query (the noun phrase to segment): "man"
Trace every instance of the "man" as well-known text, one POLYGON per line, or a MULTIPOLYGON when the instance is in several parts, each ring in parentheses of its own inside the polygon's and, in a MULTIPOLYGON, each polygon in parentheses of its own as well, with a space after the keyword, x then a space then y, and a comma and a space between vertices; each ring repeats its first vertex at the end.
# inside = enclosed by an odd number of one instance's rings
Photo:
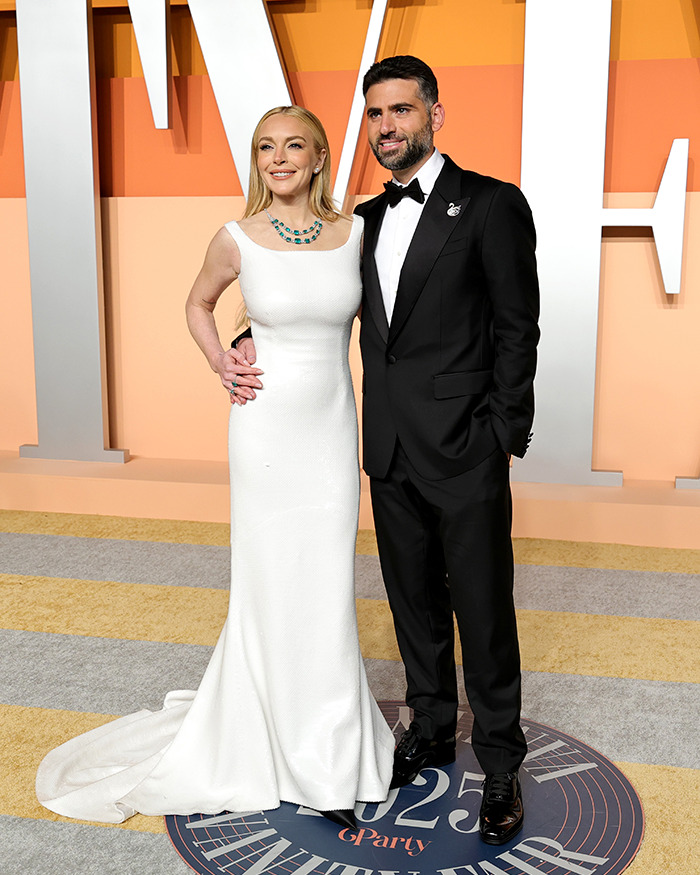
POLYGON ((465 684, 474 719, 472 746, 486 777, 478 827, 483 841, 496 845, 509 841, 522 827, 523 809, 518 770, 527 750, 520 724, 520 664, 514 606, 509 457, 526 453, 534 410, 533 383, 536 361, 538 302, 534 228, 528 204, 515 186, 462 169, 434 149, 433 138, 446 121, 434 74, 426 64, 411 56, 398 56, 373 64, 364 78, 368 138, 376 159, 394 175, 384 193, 356 208, 365 221, 363 265, 364 298, 360 339, 364 370, 363 403, 364 470, 369 474, 380 561, 407 678, 407 701, 415 716, 396 748, 392 787, 410 783, 422 768, 454 762, 458 697, 454 656, 453 611, 460 631, 465 684))
POLYGON ((421 767, 454 761, 457 691, 453 647, 453 609, 459 626, 466 689, 474 716, 472 747, 486 775, 479 830, 484 841, 498 845, 512 838, 522 827, 523 811, 518 771, 527 749, 520 725, 520 662, 512 594, 513 574, 509 456, 526 453, 534 409, 532 388, 536 362, 538 299, 534 230, 528 206, 517 187, 461 169, 434 149, 433 137, 446 121, 433 72, 421 60, 403 55, 375 63, 364 77, 368 138, 376 159, 394 175, 384 194, 357 207, 364 220, 364 304, 360 339, 364 366, 364 469, 369 474, 380 561, 408 679, 407 702, 414 710, 414 720, 396 748, 393 786, 411 782, 421 767))

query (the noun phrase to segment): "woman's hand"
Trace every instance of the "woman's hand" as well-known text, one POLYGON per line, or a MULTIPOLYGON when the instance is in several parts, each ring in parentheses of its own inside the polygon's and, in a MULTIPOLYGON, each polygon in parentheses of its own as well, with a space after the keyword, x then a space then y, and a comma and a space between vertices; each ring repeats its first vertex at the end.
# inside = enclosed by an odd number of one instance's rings
POLYGON ((264 373, 261 369, 253 367, 251 363, 246 356, 246 351, 250 354, 253 361, 255 361, 254 343, 249 339, 245 339, 240 344, 241 349, 229 349, 220 353, 214 365, 223 385, 229 393, 231 402, 242 406, 249 400, 254 400, 256 396, 255 389, 262 389, 262 384, 258 377, 264 373))

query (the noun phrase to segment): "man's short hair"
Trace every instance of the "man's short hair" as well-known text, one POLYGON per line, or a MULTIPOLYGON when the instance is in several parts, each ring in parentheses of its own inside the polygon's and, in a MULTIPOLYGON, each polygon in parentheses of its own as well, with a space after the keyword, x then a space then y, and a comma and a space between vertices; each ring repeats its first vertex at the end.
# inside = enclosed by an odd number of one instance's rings
POLYGON ((366 73, 363 80, 363 94, 366 98, 369 88, 376 84, 393 79, 415 80, 418 86, 420 97, 429 110, 438 100, 438 86, 436 77, 431 68, 421 60, 413 56, 407 55, 400 55, 387 58, 373 64, 366 73))

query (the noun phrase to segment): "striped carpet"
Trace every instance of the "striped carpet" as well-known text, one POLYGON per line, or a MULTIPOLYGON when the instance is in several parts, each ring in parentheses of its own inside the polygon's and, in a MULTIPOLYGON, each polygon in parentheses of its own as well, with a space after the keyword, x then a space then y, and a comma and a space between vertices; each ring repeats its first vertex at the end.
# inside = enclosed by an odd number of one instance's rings
MULTIPOLYGON (((172 850, 161 819, 137 816, 118 827, 71 822, 43 809, 34 799, 33 784, 36 766, 47 749, 114 716, 146 708, 158 709, 167 690, 197 687, 226 613, 228 578, 228 527, 216 524, 0 511, 0 852, 0 870, 6 875, 48 871, 59 874, 184 875, 190 871, 172 850)), ((694 816, 700 797, 700 593, 700 552, 566 542, 516 541, 516 591, 524 669, 524 715, 587 742, 618 764, 640 793, 648 823, 641 851, 628 871, 634 875, 699 873, 700 829, 694 816)), ((357 601, 363 651, 373 691, 378 699, 402 699, 403 677, 380 577, 373 532, 360 532, 357 555, 357 601)))

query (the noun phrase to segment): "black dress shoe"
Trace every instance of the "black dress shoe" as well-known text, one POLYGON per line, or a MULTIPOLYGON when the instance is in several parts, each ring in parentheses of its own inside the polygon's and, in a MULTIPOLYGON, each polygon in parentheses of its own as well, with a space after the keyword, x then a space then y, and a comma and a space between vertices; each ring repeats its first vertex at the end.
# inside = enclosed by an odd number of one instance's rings
POLYGON ((340 826, 345 828, 356 829, 357 827, 354 811, 353 809, 349 809, 345 810, 329 810, 319 812, 327 819, 340 826))
POLYGON ((394 756, 393 776, 389 788, 397 788, 411 783, 422 769, 431 766, 441 766, 454 762, 456 746, 455 737, 442 740, 435 740, 424 738, 417 726, 411 725, 403 734, 395 751, 394 756))
POLYGON ((524 813, 520 783, 517 772, 487 774, 483 786, 483 795, 479 818, 479 831, 483 842, 492 845, 499 845, 508 841, 522 829, 524 813))

